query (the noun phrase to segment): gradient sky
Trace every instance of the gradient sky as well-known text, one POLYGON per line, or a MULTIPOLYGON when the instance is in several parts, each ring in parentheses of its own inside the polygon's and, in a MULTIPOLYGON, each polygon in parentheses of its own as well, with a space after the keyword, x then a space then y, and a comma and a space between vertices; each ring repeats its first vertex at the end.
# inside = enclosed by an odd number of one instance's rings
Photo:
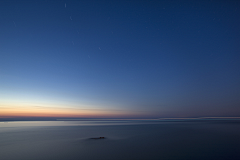
POLYGON ((46 117, 134 118, 187 117, 222 116, 240 116, 240 1, 234 0, 207 0, 203 1, 155 0, 23 0, 1 0, 0 11, 0 118, 9 117, 29 116, 46 117))

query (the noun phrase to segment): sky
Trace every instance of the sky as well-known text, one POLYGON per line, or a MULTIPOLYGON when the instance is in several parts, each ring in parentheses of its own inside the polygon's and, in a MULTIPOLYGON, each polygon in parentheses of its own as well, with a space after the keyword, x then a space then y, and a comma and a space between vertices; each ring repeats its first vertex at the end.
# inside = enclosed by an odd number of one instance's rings
POLYGON ((39 0, 2 0, 0 7, 0 118, 33 117, 60 117, 83 118, 159 118, 178 117, 182 118, 197 117, 240 117, 240 1, 234 0, 207 0, 203 1, 171 0, 39 0))

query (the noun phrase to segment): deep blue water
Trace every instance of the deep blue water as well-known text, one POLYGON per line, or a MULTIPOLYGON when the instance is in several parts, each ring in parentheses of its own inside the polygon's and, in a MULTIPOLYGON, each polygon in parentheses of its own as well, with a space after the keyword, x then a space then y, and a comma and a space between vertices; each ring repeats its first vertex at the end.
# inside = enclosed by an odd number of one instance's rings
POLYGON ((222 121, 176 122, 166 122, 122 121, 75 121, 61 122, 57 121, 55 122, 0 122, 0 160, 96 160, 100 159, 107 160, 124 160, 171 159, 188 159, 221 160, 223 159, 240 160, 240 121, 222 121), (105 136, 106 139, 95 140, 89 138, 105 136))

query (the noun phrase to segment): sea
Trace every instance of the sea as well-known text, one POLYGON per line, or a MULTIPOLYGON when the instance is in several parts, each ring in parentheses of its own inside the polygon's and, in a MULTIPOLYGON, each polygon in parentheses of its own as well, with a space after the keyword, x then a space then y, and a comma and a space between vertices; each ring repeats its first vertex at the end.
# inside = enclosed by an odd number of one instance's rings
POLYGON ((182 121, 175 120, 171 121, 155 120, 98 120, 70 121, 61 120, 57 121, 22 121, 0 122, 0 160, 216 160, 240 160, 240 120, 216 120, 182 121))

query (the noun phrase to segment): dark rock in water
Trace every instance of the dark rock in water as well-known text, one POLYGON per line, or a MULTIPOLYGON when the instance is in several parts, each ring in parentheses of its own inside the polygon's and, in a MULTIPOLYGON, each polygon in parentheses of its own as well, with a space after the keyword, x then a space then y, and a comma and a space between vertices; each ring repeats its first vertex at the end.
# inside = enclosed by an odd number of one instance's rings
POLYGON ((98 137, 94 138, 89 138, 92 139, 97 139, 95 140, 100 139, 105 139, 105 137, 98 137))

